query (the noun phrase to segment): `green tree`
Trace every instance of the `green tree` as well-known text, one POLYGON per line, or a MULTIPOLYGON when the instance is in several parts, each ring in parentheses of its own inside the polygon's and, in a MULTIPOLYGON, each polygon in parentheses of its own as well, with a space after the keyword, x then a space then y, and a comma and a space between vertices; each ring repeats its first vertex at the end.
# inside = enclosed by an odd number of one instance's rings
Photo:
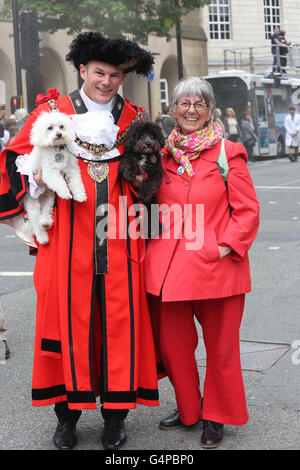
MULTIPOLYGON (((110 37, 122 36, 133 39, 143 44, 147 44, 149 34, 154 33, 161 37, 170 38, 170 30, 172 26, 180 21, 182 17, 193 10, 209 4, 212 0, 181 0, 176 3, 180 6, 175 6, 175 0, 58 0, 18 0, 19 11, 36 9, 41 20, 40 30, 53 33, 61 29, 66 30, 68 34, 72 35, 84 30, 94 30, 110 37)), ((11 0, 5 0, 5 12, 9 14, 11 7, 11 0)))

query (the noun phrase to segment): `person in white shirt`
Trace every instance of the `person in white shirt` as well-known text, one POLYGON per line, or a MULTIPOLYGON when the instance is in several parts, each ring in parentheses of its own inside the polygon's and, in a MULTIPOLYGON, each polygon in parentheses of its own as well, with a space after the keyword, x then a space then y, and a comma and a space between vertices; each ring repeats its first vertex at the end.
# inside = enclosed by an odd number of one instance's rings
POLYGON ((297 161, 298 153, 298 148, 300 144, 300 115, 296 111, 296 106, 292 104, 289 107, 289 114, 285 118, 285 128, 286 132, 285 141, 286 146, 289 148, 289 157, 291 162, 297 161))

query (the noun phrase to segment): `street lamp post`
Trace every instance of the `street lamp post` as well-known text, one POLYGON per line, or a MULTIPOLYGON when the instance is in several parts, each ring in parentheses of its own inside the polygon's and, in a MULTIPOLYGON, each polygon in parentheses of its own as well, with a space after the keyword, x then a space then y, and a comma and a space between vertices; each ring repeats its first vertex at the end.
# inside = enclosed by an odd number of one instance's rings
POLYGON ((14 43, 15 57, 16 79, 17 91, 17 95, 21 96, 23 94, 22 87, 21 64, 20 52, 19 29, 19 17, 17 0, 12 0, 13 25, 14 43))
MULTIPOLYGON (((176 21, 176 32, 177 52, 178 70, 178 74, 179 80, 183 78, 183 68, 182 49, 182 43, 181 30, 181 26, 180 21, 176 21)), ((179 0, 174 0, 174 4, 178 9, 179 7, 179 0)))

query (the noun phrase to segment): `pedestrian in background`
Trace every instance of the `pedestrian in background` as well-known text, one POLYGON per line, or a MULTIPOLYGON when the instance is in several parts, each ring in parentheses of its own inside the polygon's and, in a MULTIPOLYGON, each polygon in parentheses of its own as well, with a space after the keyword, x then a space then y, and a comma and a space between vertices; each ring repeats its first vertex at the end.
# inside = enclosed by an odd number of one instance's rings
MULTIPOLYGON (((4 358, 5 360, 9 359, 10 355, 10 351, 8 346, 6 338, 7 330, 4 326, 4 314, 3 309, 1 303, 0 304, 0 342, 2 342, 4 346, 4 358)), ((1 356, 0 358, 1 360, 1 356)))
POLYGON ((29 116, 27 109, 23 108, 18 108, 20 109, 16 109, 15 114, 17 128, 18 126, 20 130, 21 129, 28 118, 29 116))
MULTIPOLYGON (((239 331, 244 309, 245 293, 251 290, 248 251, 257 234, 259 221, 259 204, 247 165, 247 153, 241 144, 222 139, 222 129, 210 120, 216 103, 210 83, 197 77, 190 77, 183 80, 175 87, 172 98, 172 110, 178 124, 169 137, 162 161, 164 172, 163 182, 156 195, 159 204, 168 207, 183 207, 190 206, 190 225, 197 227, 197 207, 204 206, 204 228, 201 220, 201 229, 191 234, 182 229, 180 238, 173 237, 176 217, 172 218, 169 237, 162 236, 149 241, 145 261, 145 281, 152 313, 158 351, 167 375, 174 388, 178 410, 160 422, 160 428, 166 430, 185 425, 192 425, 202 418, 203 428, 200 445, 206 448, 216 447, 222 443, 224 424, 242 425, 249 421, 240 360, 239 331), (199 374, 195 355, 198 339, 194 316, 202 326, 207 360, 202 404, 199 380, 199 374), (229 169, 227 189, 221 176, 217 162, 224 143, 229 169), (190 247, 196 236, 200 236, 202 227, 201 246, 190 247)), ((178 217, 182 224, 182 217, 178 217)))
POLYGON ((6 145, 6 147, 10 146, 14 141, 14 140, 18 134, 20 129, 19 128, 19 127, 15 125, 11 125, 9 128, 9 140, 6 145))
POLYGON ((270 38, 271 40, 271 45, 272 45, 271 49, 273 57, 273 73, 275 72, 279 72, 281 71, 280 64, 280 53, 279 49, 281 44, 281 39, 279 35, 280 33, 280 28, 276 25, 273 30, 273 33, 270 38))
POLYGON ((291 46, 291 42, 290 41, 289 43, 285 37, 285 31, 280 31, 279 34, 279 39, 281 43, 280 48, 279 46, 280 61, 281 73, 286 73, 287 57, 287 55, 289 51, 289 47, 291 46))
POLYGON ((291 162, 296 162, 298 155, 298 148, 300 144, 300 115, 296 111, 296 106, 292 104, 289 107, 289 114, 285 117, 285 121, 284 121, 286 133, 285 139, 285 143, 289 150, 289 158, 291 162))
POLYGON ((223 132, 224 137, 226 133, 225 129, 225 126, 222 120, 222 111, 218 108, 217 107, 214 111, 213 116, 213 121, 217 123, 221 128, 223 132))
POLYGON ((248 163, 253 163, 254 161, 253 153, 253 149, 257 139, 257 137, 255 133, 255 129, 252 121, 250 112, 246 109, 243 114, 243 118, 242 118, 240 127, 241 131, 241 136, 242 142, 245 147, 247 151, 248 157, 248 163))
POLYGON ((227 108, 226 109, 226 115, 224 119, 225 131, 225 137, 233 142, 238 142, 240 137, 240 131, 238 123, 234 109, 230 107, 229 107, 227 108))
POLYGON ((173 129, 176 123, 176 122, 170 111, 170 107, 168 106, 163 106, 163 110, 161 115, 156 120, 156 121, 161 128, 165 139, 169 136, 173 129))

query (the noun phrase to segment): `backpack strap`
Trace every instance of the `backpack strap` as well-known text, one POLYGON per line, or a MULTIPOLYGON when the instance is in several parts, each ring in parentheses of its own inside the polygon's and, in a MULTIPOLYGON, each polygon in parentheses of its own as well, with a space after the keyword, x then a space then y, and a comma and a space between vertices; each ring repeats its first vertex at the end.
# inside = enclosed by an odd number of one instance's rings
POLYGON ((225 183, 227 182, 227 177, 229 172, 229 168, 226 154, 225 149, 225 141, 223 138, 222 140, 220 153, 217 160, 217 165, 220 173, 225 183))

